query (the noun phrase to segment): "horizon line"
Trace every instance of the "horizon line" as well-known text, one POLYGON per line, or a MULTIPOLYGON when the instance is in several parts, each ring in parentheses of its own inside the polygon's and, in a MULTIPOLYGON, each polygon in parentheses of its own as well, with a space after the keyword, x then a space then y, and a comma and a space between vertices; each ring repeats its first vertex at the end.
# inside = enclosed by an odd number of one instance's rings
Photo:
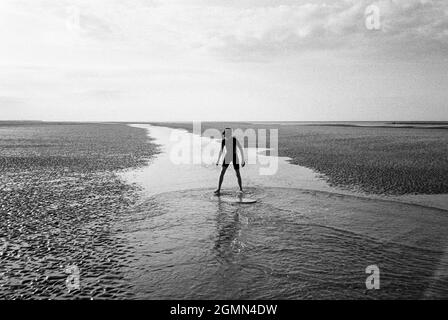
POLYGON ((308 122, 321 123, 334 122, 332 123, 349 122, 371 122, 394 123, 418 123, 422 124, 425 123, 432 124, 448 123, 448 120, 166 120, 144 121, 131 121, 125 120, 121 121, 115 120, 38 120, 34 119, 30 120, 23 120, 14 119, 10 120, 0 120, 0 123, 9 122, 24 122, 65 123, 179 123, 202 122, 229 122, 242 123, 246 122, 267 123, 273 123, 278 122, 287 123, 308 122))

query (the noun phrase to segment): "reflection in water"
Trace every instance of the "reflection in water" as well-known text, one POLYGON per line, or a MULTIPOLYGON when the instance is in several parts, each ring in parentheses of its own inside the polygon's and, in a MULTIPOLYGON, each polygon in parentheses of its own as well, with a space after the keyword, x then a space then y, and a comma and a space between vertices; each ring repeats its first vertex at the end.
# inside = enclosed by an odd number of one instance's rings
POLYGON ((132 216, 133 224, 126 227, 126 236, 134 245, 136 258, 128 264, 128 274, 137 298, 198 299, 243 299, 372 298, 405 298, 448 297, 448 280, 445 273, 436 270, 447 270, 448 266, 443 251, 447 246, 448 217, 445 212, 412 205, 311 191, 281 188, 248 189, 250 196, 260 200, 254 205, 229 204, 211 196, 213 190, 190 190, 160 194, 137 207, 132 216), (366 290, 366 266, 377 264, 381 272, 381 290, 366 290))
POLYGON ((219 200, 217 204, 216 221, 216 237, 214 246, 214 250, 216 255, 216 260, 218 264, 217 277, 217 288, 223 292, 225 292, 228 288, 235 287, 234 281, 238 278, 234 276, 239 272, 238 257, 241 249, 240 245, 241 233, 241 226, 239 218, 239 208, 236 206, 229 206, 219 200))
POLYGON ((240 220, 240 209, 238 206, 234 206, 233 210, 224 210, 224 204, 219 200, 217 207, 218 207, 216 215, 217 217, 217 235, 214 248, 217 252, 218 258, 222 259, 222 262, 232 263, 244 246, 241 239, 242 233, 242 226, 240 220))
MULTIPOLYGON (((225 203, 212 195, 219 173, 217 166, 180 164, 174 166, 169 157, 174 146, 169 137, 173 130, 166 128, 150 127, 150 135, 166 150, 144 169, 131 172, 122 176, 142 186, 147 200, 135 208, 135 212, 123 221, 124 237, 134 249, 133 260, 128 260, 128 282, 133 285, 135 298, 172 299, 289 299, 401 298, 448 297, 448 260, 444 251, 448 246, 448 216, 446 211, 376 198, 367 199, 356 194, 344 195, 316 177, 312 170, 289 164, 285 159, 279 158, 279 170, 275 176, 258 176, 258 167, 248 165, 242 172, 246 187, 246 195, 259 201, 255 204, 247 205, 225 203), (378 265, 381 273, 381 290, 367 290, 365 284, 367 275, 365 271, 368 265, 378 265)), ((224 189, 235 188, 234 179, 225 179, 224 189)), ((191 134, 184 132, 186 139, 191 134)))

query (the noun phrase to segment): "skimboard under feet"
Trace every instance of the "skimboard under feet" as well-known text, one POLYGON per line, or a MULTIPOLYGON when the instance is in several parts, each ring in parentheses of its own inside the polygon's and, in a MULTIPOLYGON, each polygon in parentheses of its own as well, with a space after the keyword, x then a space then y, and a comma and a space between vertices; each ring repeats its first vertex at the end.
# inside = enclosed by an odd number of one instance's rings
POLYGON ((216 191, 215 190, 213 199, 217 199, 220 201, 231 203, 251 204, 257 202, 257 199, 252 198, 244 196, 244 193, 240 191, 239 190, 235 196, 233 193, 225 192, 220 192, 216 191))

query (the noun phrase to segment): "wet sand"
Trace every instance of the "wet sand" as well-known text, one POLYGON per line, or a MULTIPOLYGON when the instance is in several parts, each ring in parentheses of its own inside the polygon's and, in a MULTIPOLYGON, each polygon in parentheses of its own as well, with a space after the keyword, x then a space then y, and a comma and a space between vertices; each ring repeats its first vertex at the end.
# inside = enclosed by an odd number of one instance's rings
MULTIPOLYGON (((200 186, 217 187, 217 179, 220 171, 220 167, 215 166, 216 158, 209 159, 209 155, 204 151, 203 156, 204 162, 197 164, 172 164, 171 155, 179 149, 180 145, 191 151, 193 144, 199 142, 204 150, 210 148, 216 151, 220 146, 218 142, 191 134, 185 129, 175 129, 159 125, 133 124, 132 127, 145 128, 156 144, 160 145, 162 152, 147 166, 141 167, 136 170, 126 171, 121 175, 125 180, 143 187, 145 196, 164 192, 199 188, 200 186)), ((289 187, 301 189, 323 191, 382 200, 391 200, 447 210, 448 212, 448 194, 413 194, 397 195, 369 193, 358 189, 340 187, 329 183, 328 179, 315 170, 291 163, 291 159, 287 157, 264 156, 264 149, 248 148, 246 152, 259 152, 258 159, 259 163, 254 165, 248 164, 241 172, 245 185, 259 187, 267 186, 274 187, 289 187), (276 157, 278 161, 278 171, 273 175, 260 175, 260 167, 267 168, 269 161, 274 161, 276 157)), ((223 186, 236 189, 236 179, 233 169, 229 167, 223 186)))
POLYGON ((126 239, 120 236, 121 217, 136 201, 136 186, 127 185, 115 175, 119 170, 141 166, 157 151, 155 145, 150 144, 145 131, 123 125, 96 124, 12 123, 0 127, 0 250, 0 299, 75 299, 120 298, 132 296, 132 289, 124 279, 123 268, 133 256, 133 252, 126 239), (69 292, 66 283, 68 266, 77 266, 80 272, 80 289, 69 292))
MULTIPOLYGON (((213 164, 173 164, 170 155, 180 142, 169 139, 174 129, 147 126, 150 134, 161 147, 161 153, 146 167, 126 172, 122 176, 126 181, 136 183, 142 187, 140 202, 134 207, 124 231, 139 258, 132 261, 127 268, 127 279, 133 286, 137 298, 166 299, 240 299, 279 298, 294 299, 369 299, 448 298, 448 256, 445 252, 448 244, 448 211, 423 205, 406 203, 405 198, 363 194, 340 189, 329 185, 312 170, 290 164, 287 158, 279 158, 279 171, 273 176, 259 176, 259 165, 249 165, 241 171, 247 195, 258 200, 257 204, 247 205, 225 203, 212 196, 219 171, 213 164), (369 265, 377 265, 381 272, 381 290, 366 290, 365 282, 367 277, 365 270, 369 265)), ((237 188, 235 175, 230 167, 225 179, 224 192, 234 196, 237 188)), ((184 131, 177 131, 176 135, 199 139, 184 131)), ((440 204, 446 204, 446 198, 440 204)))
MULTIPOLYGON (((348 123, 296 123, 292 122, 270 123, 224 122, 201 122, 202 129, 230 127, 244 129, 278 129, 278 154, 285 157, 289 157, 291 163, 310 168, 322 174, 329 184, 345 189, 364 192, 370 194, 390 195, 429 194, 448 194, 448 131, 438 126, 420 127, 384 126, 379 123, 354 122, 348 123)), ((165 126, 192 131, 192 123, 155 123, 155 125, 165 126)))
MULTIPOLYGON (((247 196, 258 199, 258 203, 247 205, 226 203, 212 196, 220 169, 211 162, 198 164, 172 162, 173 150, 192 139, 212 148, 219 148, 219 143, 192 135, 183 129, 175 131, 178 141, 172 139, 173 129, 143 125, 139 128, 116 124, 42 124, 0 127, 2 155, 0 161, 2 171, 0 187, 1 209, 1 251, 0 298, 45 299, 100 299, 104 298, 193 299, 247 298, 298 299, 448 298, 447 247, 448 216, 446 195, 387 196, 356 192, 331 186, 313 170, 289 163, 289 159, 261 155, 259 159, 265 163, 278 159, 278 171, 273 175, 260 175, 260 164, 249 164, 241 171, 247 196), (366 268, 376 264, 381 270, 381 290, 365 290, 366 268), (80 270, 80 290, 67 291, 67 265, 77 265, 80 270)), ((237 186, 233 169, 229 168, 224 184, 224 193, 234 197, 237 186)))

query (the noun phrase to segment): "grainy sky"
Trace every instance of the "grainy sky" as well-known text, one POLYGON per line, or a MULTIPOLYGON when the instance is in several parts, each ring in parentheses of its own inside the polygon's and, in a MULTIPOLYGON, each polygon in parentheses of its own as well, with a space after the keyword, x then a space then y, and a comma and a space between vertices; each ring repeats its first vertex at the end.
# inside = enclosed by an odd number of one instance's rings
POLYGON ((86 0, 0 0, 0 119, 163 121, 192 120, 371 120, 448 120, 448 0, 384 0, 378 1, 330 0, 86 0), (369 30, 365 24, 378 16, 379 30, 369 30), (371 4, 380 15, 373 16, 371 4))

